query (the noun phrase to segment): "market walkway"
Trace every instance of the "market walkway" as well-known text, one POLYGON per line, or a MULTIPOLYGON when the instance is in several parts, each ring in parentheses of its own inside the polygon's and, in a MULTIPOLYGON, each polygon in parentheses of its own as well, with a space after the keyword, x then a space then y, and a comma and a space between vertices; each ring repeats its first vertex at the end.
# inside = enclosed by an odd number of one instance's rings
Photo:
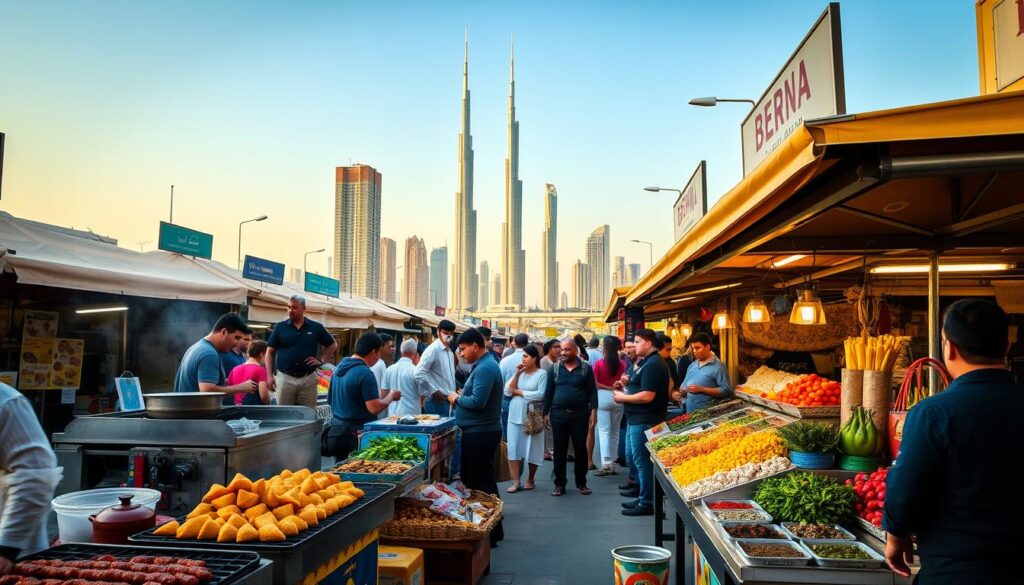
POLYGON ((616 485, 625 482, 624 475, 601 478, 590 476, 589 485, 593 491, 592 496, 582 496, 572 488, 562 497, 552 497, 551 462, 546 462, 538 472, 536 490, 509 494, 503 492, 508 483, 500 485, 505 508, 505 539, 498 548, 492 549, 491 572, 481 581, 481 585, 562 585, 585 583, 613 583, 613 564, 610 551, 614 547, 631 544, 653 544, 653 517, 631 518, 620 514, 622 500, 616 485))

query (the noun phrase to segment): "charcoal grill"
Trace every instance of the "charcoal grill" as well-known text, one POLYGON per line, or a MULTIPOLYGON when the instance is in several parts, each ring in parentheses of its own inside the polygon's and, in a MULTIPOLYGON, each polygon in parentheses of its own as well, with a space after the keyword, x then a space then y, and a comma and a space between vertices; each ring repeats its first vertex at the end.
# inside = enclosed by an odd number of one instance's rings
POLYGON ((187 548, 177 548, 88 544, 69 543, 59 545, 21 559, 22 561, 43 559, 68 561, 77 560, 90 560, 99 555, 112 555, 127 560, 137 555, 152 556, 172 556, 205 561, 208 569, 215 575, 209 585, 223 585, 240 584, 259 568, 260 558, 258 553, 238 550, 218 550, 187 548))

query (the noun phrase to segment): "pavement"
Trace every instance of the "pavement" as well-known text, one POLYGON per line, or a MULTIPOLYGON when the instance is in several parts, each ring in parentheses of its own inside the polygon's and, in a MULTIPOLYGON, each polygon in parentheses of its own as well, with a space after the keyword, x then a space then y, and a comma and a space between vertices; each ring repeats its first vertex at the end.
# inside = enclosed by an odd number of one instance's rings
POLYGON ((654 545, 654 517, 627 517, 620 514, 621 504, 626 499, 619 495, 618 485, 625 482, 626 476, 622 474, 604 477, 589 476, 588 485, 594 492, 589 496, 582 496, 573 487, 569 462, 570 486, 563 497, 554 497, 549 494, 554 487, 551 479, 552 463, 547 461, 537 472, 536 490, 507 494, 504 490, 510 483, 499 484, 505 512, 503 524, 506 538, 491 552, 491 571, 480 581, 481 585, 544 585, 601 584, 614 582, 613 561, 610 552, 615 547, 636 544, 654 545))

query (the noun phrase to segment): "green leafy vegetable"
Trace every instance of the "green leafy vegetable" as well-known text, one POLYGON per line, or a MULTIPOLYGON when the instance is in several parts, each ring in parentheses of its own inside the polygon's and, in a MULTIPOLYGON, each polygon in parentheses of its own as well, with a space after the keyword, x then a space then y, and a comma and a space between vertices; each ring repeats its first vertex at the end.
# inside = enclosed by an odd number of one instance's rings
POLYGON ((778 428, 778 432, 790 450, 806 453, 834 453, 837 449, 839 442, 839 429, 834 425, 816 422, 798 422, 778 428))
POLYGON ((755 491, 754 500, 777 521, 786 521, 817 524, 833 524, 847 519, 852 515, 856 501, 856 495, 852 487, 843 484, 831 477, 808 472, 793 472, 784 476, 768 478, 762 481, 755 491))
POLYGON ((425 452, 419 447, 417 438, 413 436, 386 435, 371 439, 367 447, 351 456, 365 459, 383 461, 394 461, 425 460, 425 452))

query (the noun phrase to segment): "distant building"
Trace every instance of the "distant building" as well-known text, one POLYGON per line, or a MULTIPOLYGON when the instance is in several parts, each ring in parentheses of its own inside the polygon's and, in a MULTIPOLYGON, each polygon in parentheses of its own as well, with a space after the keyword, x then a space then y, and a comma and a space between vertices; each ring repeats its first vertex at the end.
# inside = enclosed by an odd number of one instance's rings
POLYGON ((590 282, 589 299, 589 304, 582 306, 594 310, 603 311, 610 298, 610 260, 610 227, 606 224, 594 230, 587 239, 586 248, 586 263, 589 269, 590 282))
POLYGON ((624 256, 614 256, 612 264, 612 285, 615 287, 620 287, 626 285, 628 277, 625 260, 624 256))
POLYGON ((479 280, 480 284, 479 299, 479 304, 478 309, 485 309, 491 304, 490 287, 490 280, 489 265, 486 260, 480 263, 479 280))
POLYGON ((543 280, 542 307, 547 310, 552 310, 557 306, 558 276, 558 265, 556 257, 557 247, 557 192, 555 186, 551 184, 545 184, 545 212, 541 254, 542 258, 542 276, 543 280))
POLYGON ((448 251, 447 247, 440 247, 432 250, 430 254, 430 279, 429 288, 432 292, 431 299, 435 306, 448 307, 448 251))
POLYGON ((591 280, 589 266, 578 259, 574 264, 572 270, 572 308, 577 309, 586 309, 590 308, 591 280))
POLYGON ((505 221, 502 225, 502 271, 504 278, 501 304, 508 306, 512 305, 525 306, 525 252, 522 248, 522 182, 519 178, 519 123, 516 119, 515 108, 514 54, 510 60, 510 79, 508 103, 507 132, 507 142, 508 156, 505 160, 505 221))
POLYGON ((568 295, 566 291, 562 291, 560 297, 559 309, 565 310, 568 309, 569 299, 568 295))
POLYGON ((332 272, 340 282, 341 290, 372 298, 379 298, 380 274, 381 174, 372 167, 360 164, 351 167, 336 167, 335 202, 334 265, 332 272))
POLYGON ((411 308, 430 309, 429 300, 429 270, 426 247, 422 238, 414 236, 406 239, 404 270, 404 287, 402 299, 402 304, 411 308))
POLYGON ((479 281, 476 273, 477 215, 473 202, 474 158, 470 128, 471 103, 468 82, 468 34, 466 36, 464 59, 461 123, 461 131, 458 137, 458 161, 459 175, 455 206, 455 221, 456 227, 454 268, 452 273, 453 309, 464 310, 485 304, 486 299, 481 299, 478 304, 479 281))
POLYGON ((502 283, 502 275, 499 273, 495 273, 492 280, 491 289, 492 298, 491 299, 490 305, 501 305, 502 283))
POLYGON ((380 271, 381 275, 380 296, 380 300, 390 303, 398 303, 396 282, 397 276, 397 248, 395 240, 385 237, 381 239, 381 266, 380 271))
POLYGON ((301 268, 289 268, 289 282, 299 285, 300 287, 304 284, 303 280, 304 276, 301 268))
POLYGON ((633 286, 639 281, 641 274, 641 265, 638 263, 632 263, 627 266, 628 270, 628 278, 625 284, 629 286, 633 286))

